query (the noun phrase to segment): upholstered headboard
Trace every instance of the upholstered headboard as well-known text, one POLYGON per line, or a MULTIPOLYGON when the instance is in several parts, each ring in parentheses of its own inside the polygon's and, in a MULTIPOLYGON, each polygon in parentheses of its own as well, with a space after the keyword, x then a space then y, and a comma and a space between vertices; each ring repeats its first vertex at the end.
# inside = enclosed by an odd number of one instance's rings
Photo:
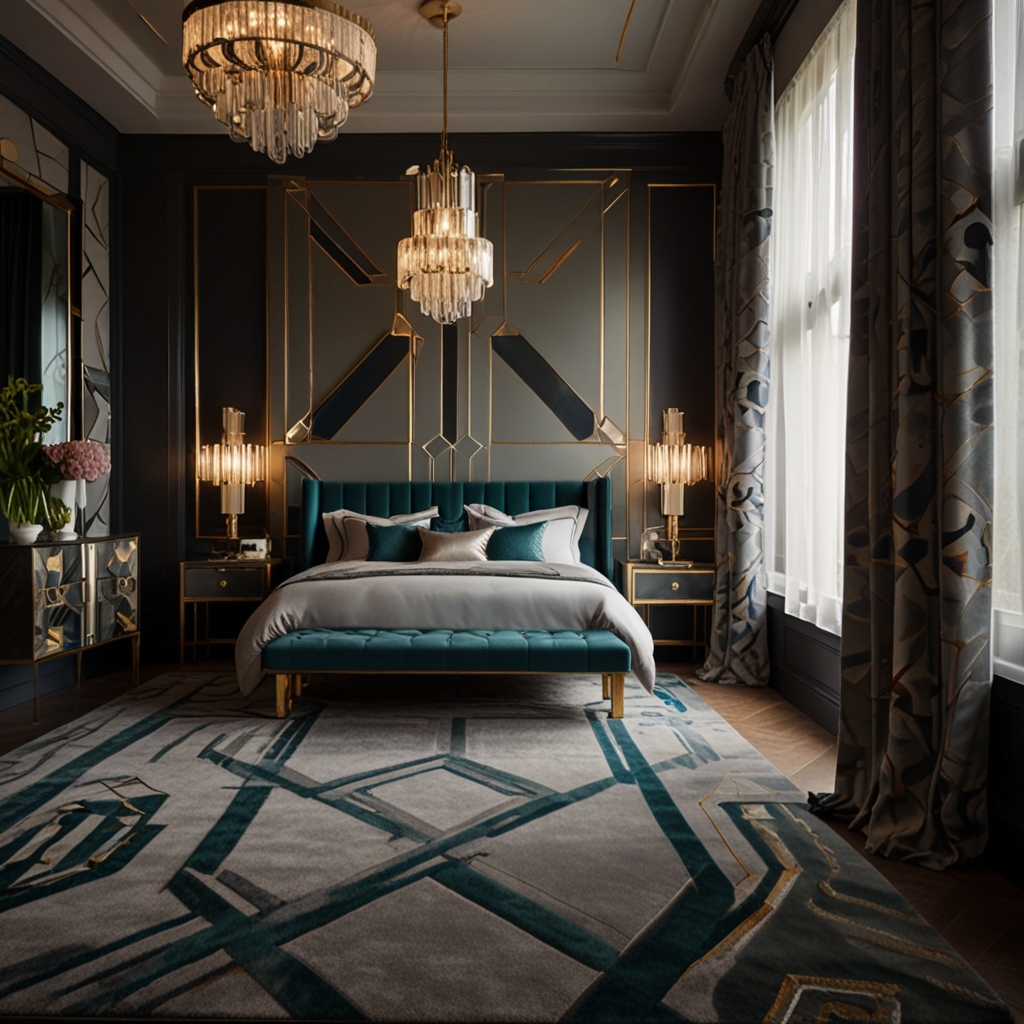
POLYGON ((589 508, 589 515, 580 543, 581 560, 612 579, 611 481, 608 477, 589 481, 459 482, 368 483, 303 480, 300 526, 300 570, 322 562, 326 558, 328 543, 320 514, 341 509, 384 517, 438 506, 442 518, 455 519, 462 515, 464 504, 485 503, 512 515, 534 510, 573 504, 589 508))

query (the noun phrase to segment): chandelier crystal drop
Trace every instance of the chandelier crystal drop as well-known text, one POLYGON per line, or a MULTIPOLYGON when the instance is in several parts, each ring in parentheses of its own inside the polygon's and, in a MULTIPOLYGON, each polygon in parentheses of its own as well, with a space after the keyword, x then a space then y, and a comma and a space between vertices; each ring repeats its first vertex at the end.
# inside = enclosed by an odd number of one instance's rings
POLYGON ((316 142, 334 140, 351 110, 371 97, 375 75, 376 49, 372 27, 363 19, 328 0, 194 0, 183 11, 183 62, 199 99, 208 105, 234 141, 248 142, 254 151, 266 153, 275 163, 284 163, 289 154, 300 157, 311 151, 316 142))
MULTIPOLYGON (((493 282, 493 244, 478 234, 475 176, 468 167, 458 167, 447 145, 448 20, 459 12, 457 5, 441 0, 444 35, 444 108, 441 154, 431 167, 416 175, 417 209, 413 215, 413 235, 399 242, 397 259, 399 288, 408 290, 412 299, 420 304, 421 312, 442 324, 450 324, 471 315, 472 303, 483 299, 485 291, 493 282)), ((431 16, 421 7, 424 16, 431 16)))

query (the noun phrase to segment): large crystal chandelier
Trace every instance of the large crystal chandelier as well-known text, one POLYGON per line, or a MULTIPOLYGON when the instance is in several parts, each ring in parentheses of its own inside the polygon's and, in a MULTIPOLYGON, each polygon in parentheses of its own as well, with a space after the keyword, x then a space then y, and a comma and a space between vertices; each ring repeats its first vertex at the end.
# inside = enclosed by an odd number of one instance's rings
POLYGON ((276 163, 283 163, 289 155, 304 156, 317 142, 334 140, 350 109, 364 103, 371 95, 375 74, 376 48, 372 26, 362 18, 327 0, 194 0, 183 10, 183 61, 199 99, 210 106, 233 140, 249 142, 253 150, 266 153, 276 163))
POLYGON ((409 290, 411 298, 419 303, 423 313, 441 324, 450 324, 471 314, 472 302, 481 300, 487 287, 493 283, 493 245, 488 239, 478 236, 475 177, 470 168, 457 166, 447 145, 448 56, 448 21, 462 12, 460 6, 447 0, 428 0, 419 8, 422 14, 435 23, 440 22, 444 31, 443 126, 440 157, 426 171, 417 174, 417 209, 413 215, 413 236, 402 240, 398 248, 398 286, 409 290))

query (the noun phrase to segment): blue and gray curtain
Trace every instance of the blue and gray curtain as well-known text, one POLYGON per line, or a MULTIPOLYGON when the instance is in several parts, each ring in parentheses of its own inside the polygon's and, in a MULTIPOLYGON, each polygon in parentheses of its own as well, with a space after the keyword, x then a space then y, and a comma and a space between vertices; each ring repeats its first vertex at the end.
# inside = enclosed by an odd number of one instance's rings
POLYGON ((774 81, 770 42, 767 37, 747 55, 734 81, 730 107, 723 130, 724 159, 717 240, 716 291, 716 382, 719 417, 716 440, 717 496, 715 600, 708 659, 697 675, 705 681, 760 686, 768 684, 768 668, 764 574, 764 417, 768 399, 770 331, 768 318, 769 304, 771 212, 774 154, 774 81))
POLYGON ((993 482, 990 167, 992 101, 991 0, 860 0, 858 14, 853 295, 847 429, 846 536, 840 733, 836 789, 820 809, 852 819, 851 827, 866 833, 868 850, 938 869, 980 854, 987 836, 986 789, 990 671, 991 537, 993 482))

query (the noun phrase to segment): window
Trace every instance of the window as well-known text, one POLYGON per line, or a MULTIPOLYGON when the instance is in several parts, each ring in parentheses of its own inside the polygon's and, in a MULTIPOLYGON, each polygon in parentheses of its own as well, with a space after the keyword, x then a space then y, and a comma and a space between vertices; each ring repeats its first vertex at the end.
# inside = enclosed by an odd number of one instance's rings
POLYGON ((994 672, 1024 683, 1024 567, 1021 556, 1024 524, 1021 507, 1024 470, 1021 453, 1024 449, 1024 376, 1021 366, 1024 337, 1024 290, 1021 286, 1024 196, 1024 66, 1024 0, 995 0, 993 7, 994 77, 993 132, 994 322, 995 422, 995 490, 993 516, 993 546, 994 672))
POLYGON ((776 156, 773 207, 773 267, 771 395, 767 420, 766 497, 766 561, 769 589, 785 596, 785 611, 838 634, 841 630, 846 391, 851 291, 853 81, 856 26, 854 1, 848 0, 839 9, 778 101, 776 112, 776 156))

